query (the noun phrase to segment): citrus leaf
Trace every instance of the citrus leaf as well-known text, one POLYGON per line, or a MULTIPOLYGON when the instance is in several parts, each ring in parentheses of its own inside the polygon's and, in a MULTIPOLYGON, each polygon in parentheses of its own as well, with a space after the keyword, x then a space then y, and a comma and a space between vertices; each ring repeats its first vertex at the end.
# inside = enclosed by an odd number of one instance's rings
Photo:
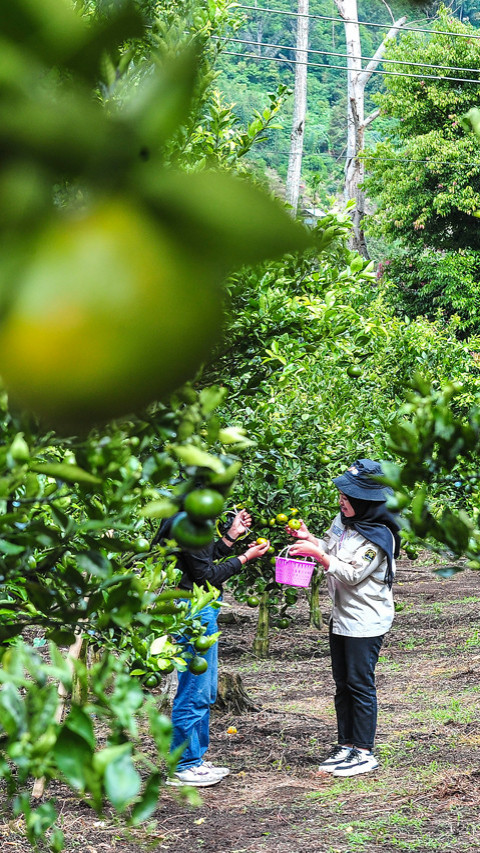
POLYGON ((184 174, 157 170, 153 172, 138 175, 143 191, 157 211, 175 230, 176 238, 190 247, 190 251, 209 256, 212 262, 226 272, 246 264, 254 264, 267 259, 281 256, 289 252, 300 252, 314 247, 314 237, 304 226, 293 220, 282 204, 248 181, 234 176, 228 172, 210 171, 184 174))
POLYGON ((216 457, 192 445, 176 445, 171 448, 179 460, 186 466, 195 466, 209 468, 219 474, 223 474, 225 470, 223 463, 216 457))
POLYGON ((54 753, 58 768, 68 783, 74 788, 81 791, 85 790, 87 782, 86 777, 86 769, 90 763, 92 754, 92 750, 83 737, 71 731, 64 725, 54 746, 54 753))
POLYGON ((172 502, 165 499, 163 500, 159 500, 153 501, 145 505, 140 512, 140 515, 147 518, 167 518, 178 512, 178 506, 172 502))
POLYGON ((89 714, 88 714, 81 708, 79 706, 73 705, 68 716, 65 721, 65 727, 76 734, 84 740, 91 747, 92 751, 95 747, 96 742, 94 733, 92 720, 89 714))
POLYGON ((122 756, 121 754, 107 765, 104 778, 105 792, 107 797, 117 811, 123 811, 130 802, 138 795, 141 785, 141 778, 134 766, 131 755, 125 752, 122 756))
POLYGON ((149 777, 140 801, 136 803, 132 811, 131 822, 135 826, 141 823, 150 817, 155 810, 157 804, 161 781, 161 777, 159 773, 154 773, 149 777))
POLYGON ((65 463, 36 463, 34 462, 30 464, 30 469, 41 474, 70 482, 74 482, 90 484, 100 484, 102 481, 97 477, 85 471, 78 466, 65 463))

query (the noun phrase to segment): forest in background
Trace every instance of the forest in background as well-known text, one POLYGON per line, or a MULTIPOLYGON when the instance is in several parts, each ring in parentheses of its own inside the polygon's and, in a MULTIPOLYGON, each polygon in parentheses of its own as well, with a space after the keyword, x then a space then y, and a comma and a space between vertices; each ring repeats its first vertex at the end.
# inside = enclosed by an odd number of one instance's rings
MULTIPOLYGON (((238 29, 233 35, 233 41, 226 42, 219 61, 218 87, 242 124, 248 123, 254 110, 261 112, 270 104, 270 95, 282 90, 284 99, 278 119, 263 140, 247 154, 248 163, 281 193, 287 173, 293 103, 293 96, 284 90, 293 90, 295 67, 295 60, 296 4, 288 0, 271 3, 240 4, 237 11, 238 29)), ((311 0, 309 13, 312 17, 310 21, 307 119, 305 131, 301 194, 307 207, 317 206, 327 210, 342 191, 346 145, 347 73, 336 66, 346 66, 346 58, 338 55, 346 52, 344 26, 333 0, 311 0)), ((414 4, 406 0, 394 0, 388 6, 378 0, 361 0, 358 5, 358 20, 379 26, 361 26, 362 55, 367 58, 372 56, 394 20, 406 15, 408 27, 429 27, 439 14, 440 2, 414 4)), ((477 0, 449 4, 449 14, 476 28, 480 27, 480 6, 477 0)), ((380 115, 366 130, 366 149, 385 139, 395 126, 392 118, 380 115)), ((385 89, 384 76, 378 73, 373 75, 367 87, 365 108, 366 114, 376 107, 375 96, 385 89)))

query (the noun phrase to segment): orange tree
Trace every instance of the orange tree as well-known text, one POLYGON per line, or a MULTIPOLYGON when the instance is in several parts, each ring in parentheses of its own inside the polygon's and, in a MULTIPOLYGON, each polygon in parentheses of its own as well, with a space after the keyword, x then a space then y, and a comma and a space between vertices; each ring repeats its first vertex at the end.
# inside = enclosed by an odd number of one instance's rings
MULTIPOLYGON (((327 247, 321 252, 301 260, 293 256, 276 264, 265 265, 259 273, 235 275, 230 281, 234 309, 228 335, 228 346, 208 374, 211 379, 221 377, 230 390, 224 411, 230 422, 241 422, 254 443, 247 453, 234 494, 247 503, 253 514, 255 535, 271 535, 276 552, 288 542, 282 526, 268 527, 268 520, 294 506, 312 529, 322 533, 337 510, 337 491, 330 480, 360 455, 400 462, 396 446, 389 437, 415 374, 420 371, 435 389, 451 379, 465 378, 464 390, 455 398, 459 416, 465 416, 480 386, 480 373, 471 352, 479 345, 472 338, 468 345, 457 342, 454 324, 445 325, 420 318, 411 322, 390 316, 372 287, 373 265, 348 252, 344 244, 345 224, 342 218, 330 216, 320 224, 327 247)), ((278 626, 297 595, 275 583, 273 564, 266 558, 231 581, 232 588, 242 600, 255 595, 260 600, 259 633, 254 644, 268 652, 268 610, 278 626)), ((318 577, 316 573, 309 594, 312 624, 320 625, 321 617, 318 608, 318 577)), ((433 486, 438 503, 443 500, 445 482, 442 477, 433 486)), ((447 498, 454 500, 456 476, 454 469, 447 498)), ((458 459, 457 470, 465 468, 466 460, 458 459)), ((473 501, 474 491, 462 497, 473 501)), ((414 539, 413 534, 405 532, 406 540, 414 539)))
MULTIPOLYGON (((51 802, 33 810, 26 788, 29 777, 64 780, 100 813, 105 797, 134 824, 153 813, 161 782, 160 761, 172 770, 176 756, 169 756, 170 726, 130 669, 148 686, 173 666, 181 668, 192 663, 172 637, 183 633, 202 645, 198 611, 216 593, 195 589, 189 610, 175 604, 177 573, 169 550, 147 547, 158 520, 184 507, 196 480, 222 497, 231 486, 240 464, 230 451, 242 446, 237 432, 222 434, 215 412, 225 393, 211 387, 198 394, 182 381, 195 375, 221 331, 224 297, 220 281, 232 269, 311 244, 310 235, 259 189, 233 175, 233 162, 220 172, 218 155, 202 160, 204 106, 213 103, 207 125, 218 119, 219 101, 210 93, 213 76, 207 50, 219 15, 213 6, 195 23, 194 4, 186 4, 187 20, 175 19, 175 4, 168 4, 163 20, 146 21, 138 3, 117 4, 13 1, 0 22, 3 62, 0 102, 0 301, 0 369, 12 406, 2 390, 0 584, 2 661, 0 703, 3 750, 0 772, 32 844, 40 844, 48 830, 51 849, 63 846, 51 802), (91 674, 89 703, 74 702, 62 723, 55 679, 69 690, 73 667, 84 689, 87 680, 84 664, 64 661, 57 648, 66 647, 81 633, 105 653, 91 674), (142 751, 137 719, 145 719, 158 753, 153 764, 142 751), (97 745, 91 714, 101 717, 109 730, 105 749, 97 745), (20 635, 33 636, 37 650, 14 642, 20 635), (49 643, 50 663, 42 662, 42 644, 49 643)), ((191 519, 199 536, 214 534, 209 517, 191 519)), ((249 130, 231 134, 243 152, 249 130)))

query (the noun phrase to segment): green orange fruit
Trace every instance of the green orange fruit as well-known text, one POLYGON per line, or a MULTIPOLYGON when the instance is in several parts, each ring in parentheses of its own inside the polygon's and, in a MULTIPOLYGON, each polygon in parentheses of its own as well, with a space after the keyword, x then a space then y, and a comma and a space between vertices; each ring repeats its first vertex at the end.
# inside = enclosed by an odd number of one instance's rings
POLYGON ((182 547, 193 550, 199 550, 207 546, 213 540, 214 532, 214 527, 211 521, 201 523, 196 523, 191 520, 186 512, 180 512, 173 522, 171 528, 171 535, 177 542, 182 547))
POLYGON ((212 489, 198 489, 191 492, 185 497, 184 505, 185 510, 190 517, 196 521, 203 521, 217 517, 222 512, 225 501, 222 495, 218 492, 212 489))
POLYGON ((358 365, 350 365, 347 369, 347 375, 352 378, 359 378, 361 377, 363 372, 361 367, 358 365))
POLYGON ((189 670, 196 675, 203 674, 208 668, 208 663, 205 658, 199 655, 195 655, 191 660, 188 665, 189 670))
POLYGON ((212 643, 210 637, 203 635, 198 637, 194 642, 195 649, 200 652, 205 652, 211 647, 212 643))

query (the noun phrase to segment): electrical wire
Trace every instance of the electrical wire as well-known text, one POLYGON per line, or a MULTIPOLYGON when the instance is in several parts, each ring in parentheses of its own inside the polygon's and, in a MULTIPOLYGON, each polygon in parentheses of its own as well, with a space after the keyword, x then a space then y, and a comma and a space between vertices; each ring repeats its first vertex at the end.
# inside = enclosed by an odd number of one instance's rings
MULTIPOLYGON (((380 24, 352 19, 346 19, 324 15, 312 14, 303 15, 298 13, 265 7, 260 7, 238 4, 236 8, 252 10, 256 12, 266 12, 296 17, 305 17, 309 18, 336 22, 342 25, 346 23, 351 23, 369 27, 373 27, 387 29, 391 29, 394 23, 386 24, 380 24)), ((431 34, 439 34, 462 38, 468 38, 476 40, 480 40, 480 35, 476 35, 465 33, 457 33, 449 31, 427 29, 416 27, 401 26, 401 31, 421 32, 431 34)))
MULTIPOLYGON (((432 69, 436 69, 474 73, 480 73, 480 68, 475 68, 444 65, 436 65, 419 62, 413 62, 380 58, 378 62, 400 65, 432 69)), ((298 50, 295 46, 278 44, 266 42, 259 42, 256 40, 227 37, 224 41, 272 48, 296 51, 298 50)), ((361 60, 367 62, 374 60, 374 57, 367 57, 354 55, 350 56, 348 54, 307 48, 302 48, 301 52, 309 54, 313 54, 325 56, 331 56, 348 59, 361 60)), ((219 35, 212 38, 219 40, 224 40, 219 35)))
MULTIPOLYGON (((234 56, 247 59, 249 58, 258 61, 270 61, 290 65, 302 65, 311 68, 316 67, 346 71, 348 72, 352 70, 346 66, 325 63, 309 62, 304 62, 296 60, 291 60, 274 57, 260 56, 257 54, 252 54, 229 51, 223 51, 221 56, 234 56)), ((373 69, 368 72, 370 74, 379 74, 398 77, 413 78, 424 80, 430 79, 443 82, 445 81, 480 85, 480 80, 476 80, 468 78, 459 78, 440 75, 417 74, 413 74, 401 72, 396 72, 380 69, 373 69)), ((358 69, 359 73, 366 69, 358 69)))
MULTIPOLYGON (((397 157, 381 157, 367 154, 365 159, 372 160, 377 160, 383 162, 425 163, 433 163, 430 159, 409 158, 397 157)), ((341 157, 346 158, 346 151, 339 154, 335 152, 305 152, 301 154, 297 154, 293 155, 311 158, 317 157, 326 159, 329 158, 336 158, 337 160, 341 157)), ((262 155, 269 154, 270 158, 275 155, 290 156, 290 151, 280 151, 264 150, 257 148, 256 150, 262 155)), ((480 167, 480 161, 476 162, 459 162, 455 162, 455 166, 470 167, 480 167)), ((452 165, 451 160, 435 161, 435 165, 443 165, 447 164, 452 165)), ((365 152, 359 152, 360 155, 365 152)))

